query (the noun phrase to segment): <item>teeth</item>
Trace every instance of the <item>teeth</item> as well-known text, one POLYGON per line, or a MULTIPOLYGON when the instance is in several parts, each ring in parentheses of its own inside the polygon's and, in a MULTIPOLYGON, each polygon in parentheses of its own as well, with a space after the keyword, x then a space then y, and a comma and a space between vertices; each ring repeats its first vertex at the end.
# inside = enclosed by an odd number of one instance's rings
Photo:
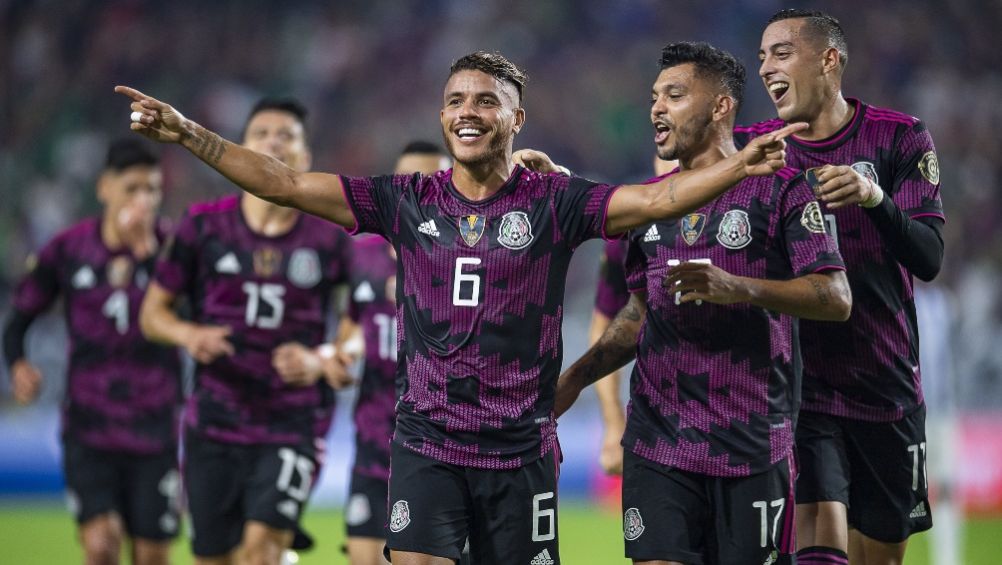
POLYGON ((789 84, 785 82, 776 82, 769 85, 769 91, 774 93, 780 90, 787 89, 789 88, 789 84))
POLYGON ((461 137, 468 137, 466 136, 474 137, 482 135, 483 131, 473 128, 460 128, 457 134, 461 137))

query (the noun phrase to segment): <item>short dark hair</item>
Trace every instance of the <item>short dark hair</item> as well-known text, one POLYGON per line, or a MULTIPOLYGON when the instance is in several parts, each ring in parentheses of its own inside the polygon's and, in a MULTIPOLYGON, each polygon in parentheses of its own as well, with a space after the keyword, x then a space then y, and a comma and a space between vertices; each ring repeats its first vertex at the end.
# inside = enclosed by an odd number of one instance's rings
POLYGON ((415 154, 428 155, 434 155, 447 156, 447 153, 437 144, 423 140, 415 140, 408 143, 401 152, 401 155, 415 154))
POLYGON ((308 130, 306 121, 308 114, 306 107, 296 99, 291 97, 265 97, 256 102, 249 113, 244 125, 243 138, 246 134, 247 127, 253 118, 259 113, 266 111, 279 111, 287 113, 295 117, 303 127, 304 133, 308 130))
POLYGON ((790 19, 806 19, 806 28, 812 39, 823 41, 827 48, 835 48, 839 53, 840 63, 844 68, 848 60, 848 47, 844 31, 838 19, 822 11, 813 11, 797 9, 784 9, 774 14, 767 22, 767 26, 775 22, 790 19))
POLYGON ((148 144, 138 139, 130 138, 121 138, 113 141, 109 146, 105 163, 105 170, 120 172, 134 166, 146 166, 153 167, 159 165, 159 157, 153 152, 148 144))
POLYGON ((718 80, 721 87, 735 100, 735 110, 740 107, 743 99, 743 91, 746 80, 746 72, 744 66, 731 54, 704 42, 680 42, 667 45, 663 48, 660 60, 660 66, 661 70, 688 63, 694 64, 697 76, 718 80))
POLYGON ((483 72, 499 80, 507 81, 516 87, 520 102, 524 96, 524 89, 528 79, 524 71, 499 53, 490 53, 483 51, 477 51, 461 58, 454 62, 450 69, 449 77, 463 70, 475 70, 483 72))

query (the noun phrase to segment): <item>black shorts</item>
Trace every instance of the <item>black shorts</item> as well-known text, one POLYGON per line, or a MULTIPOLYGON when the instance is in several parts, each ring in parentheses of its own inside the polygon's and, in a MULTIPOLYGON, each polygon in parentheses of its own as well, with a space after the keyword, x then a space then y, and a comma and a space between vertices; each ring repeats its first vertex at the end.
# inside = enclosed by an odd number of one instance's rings
POLYGON ((509 565, 518 563, 548 565, 559 565, 556 510, 559 453, 557 449, 543 457, 516 470, 497 471, 451 465, 424 456, 394 443, 392 447, 387 549, 420 553, 458 560, 468 537, 470 545, 470 561, 479 565, 509 565))
POLYGON ((184 483, 192 527, 192 550, 196 556, 209 557, 227 554, 239 545, 246 521, 256 521, 280 530, 296 531, 319 469, 316 448, 312 445, 240 445, 215 442, 189 431, 185 436, 184 483))
POLYGON ((359 537, 368 538, 386 539, 388 482, 379 478, 352 472, 349 496, 345 509, 345 520, 347 536, 351 538, 359 537))
POLYGON ((800 474, 796 482, 798 504, 837 501, 847 505, 849 526, 880 542, 893 543, 904 541, 912 534, 930 529, 932 525, 926 470, 925 407, 923 406, 901 420, 894 422, 866 422, 809 412, 800 412, 796 436, 800 474))
POLYGON ((63 465, 67 489, 68 504, 78 523, 82 524, 101 514, 114 512, 121 516, 126 531, 131 537, 158 541, 173 539, 179 531, 180 487, 176 452, 172 451, 151 455, 143 455, 95 449, 71 438, 63 438, 63 465))
POLYGON ((683 471, 644 459, 628 451, 624 452, 623 495, 623 526, 627 557, 637 561, 659 560, 676 561, 689 565, 790 562, 787 556, 794 551, 795 529, 791 463, 788 459, 778 462, 768 471, 747 477, 733 478, 714 477, 683 471))

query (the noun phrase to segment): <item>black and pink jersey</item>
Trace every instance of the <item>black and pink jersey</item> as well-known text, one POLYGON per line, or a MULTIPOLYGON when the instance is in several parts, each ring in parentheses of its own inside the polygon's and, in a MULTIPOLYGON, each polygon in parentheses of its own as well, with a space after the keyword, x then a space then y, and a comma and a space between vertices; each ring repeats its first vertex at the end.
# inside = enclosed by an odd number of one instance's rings
POLYGON ((610 319, 614 318, 629 300, 629 293, 626 280, 625 263, 628 242, 625 238, 606 242, 602 256, 595 301, 594 309, 610 319))
MULTIPOLYGON (((872 221, 859 206, 849 206, 829 211, 822 203, 823 217, 836 239, 847 266, 847 274, 853 294, 853 309, 848 323, 804 321, 800 329, 805 361, 803 410, 867 421, 895 421, 923 403, 919 366, 918 341, 912 274, 892 256, 872 221)), ((851 165, 857 172, 879 184, 887 196, 911 218, 932 217, 945 219, 940 198, 939 166, 931 136, 922 122, 911 116, 848 99, 856 111, 849 123, 829 139, 814 142, 787 137, 787 162, 793 167, 806 170, 827 165, 851 165)), ((783 121, 776 119, 734 130, 738 143, 783 127, 783 121)))
POLYGON ((623 446, 640 457, 691 472, 720 477, 738 477, 760 473, 790 454, 794 438, 794 423, 800 400, 801 364, 796 318, 749 304, 678 303, 679 295, 662 285, 672 266, 685 262, 708 262, 735 276, 784 281, 807 274, 844 268, 833 238, 827 234, 817 201, 801 174, 786 168, 772 176, 748 178, 704 207, 677 220, 658 222, 630 232, 627 265, 629 290, 647 293, 647 313, 639 339, 623 446))
POLYGON ((192 206, 179 225, 172 243, 156 268, 155 281, 168 291, 189 297, 195 323, 230 327, 234 354, 197 367, 195 390, 187 402, 184 419, 186 426, 202 436, 219 442, 241 444, 302 444, 324 436, 332 418, 333 392, 323 379, 313 386, 288 386, 272 367, 272 350, 285 342, 298 342, 311 348, 323 342, 333 287, 346 281, 350 258, 350 240, 343 228, 303 213, 289 232, 274 238, 253 232, 245 221, 238 196, 229 196, 216 201, 192 206))
POLYGON ((541 175, 516 166, 508 180, 493 197, 474 202, 464 198, 452 184, 452 169, 429 175, 342 178, 360 231, 378 233, 389 240, 398 254, 397 317, 401 354, 397 372, 407 385, 399 405, 394 441, 427 456, 455 465, 492 469, 513 469, 535 460, 556 446, 553 400, 562 357, 561 322, 566 273, 572 253, 584 240, 603 236, 606 209, 615 187, 564 175, 541 175))
MULTIPOLYGON (((13 308, 31 317, 42 314, 62 295, 69 342, 68 377, 62 417, 63 435, 95 448, 141 454, 150 454, 177 449, 177 420, 181 401, 180 382, 180 358, 176 348, 163 346, 147 341, 140 331, 138 317, 145 289, 152 275, 155 257, 139 262, 127 248, 109 249, 101 238, 101 219, 94 218, 83 221, 59 234, 40 251, 31 270, 19 284, 14 295, 13 308)), ((158 230, 158 238, 164 240, 164 230, 158 230)))
POLYGON ((396 287, 397 263, 394 250, 382 237, 372 235, 358 236, 353 242, 353 261, 351 267, 348 315, 362 329, 365 345, 364 367, 354 414, 356 433, 356 454, 353 473, 385 480, 389 479, 390 444, 395 424, 395 406, 397 398, 396 373, 397 364, 396 287))

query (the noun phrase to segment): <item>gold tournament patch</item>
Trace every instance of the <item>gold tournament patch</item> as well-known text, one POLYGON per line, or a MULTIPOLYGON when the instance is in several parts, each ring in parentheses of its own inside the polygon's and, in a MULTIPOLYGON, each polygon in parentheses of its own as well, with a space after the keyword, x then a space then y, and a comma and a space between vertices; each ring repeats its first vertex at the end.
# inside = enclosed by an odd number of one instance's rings
POLYGON ((698 239, 702 232, 705 225, 706 215, 694 213, 684 216, 681 222, 681 234, 686 243, 691 246, 698 239))
POLYGON ((485 230, 486 220, 484 216, 476 215, 468 215, 460 218, 459 223, 459 231, 465 243, 470 247, 475 246, 481 238, 485 230))
POLYGON ((282 259, 282 254, 280 250, 272 247, 263 247, 254 251, 253 256, 253 261, 255 273, 259 276, 264 277, 270 277, 278 271, 281 265, 282 259))
POLYGON ((924 154, 918 163, 918 168, 923 177, 929 182, 934 185, 938 185, 940 182, 940 170, 937 156, 933 151, 929 151, 924 154))

